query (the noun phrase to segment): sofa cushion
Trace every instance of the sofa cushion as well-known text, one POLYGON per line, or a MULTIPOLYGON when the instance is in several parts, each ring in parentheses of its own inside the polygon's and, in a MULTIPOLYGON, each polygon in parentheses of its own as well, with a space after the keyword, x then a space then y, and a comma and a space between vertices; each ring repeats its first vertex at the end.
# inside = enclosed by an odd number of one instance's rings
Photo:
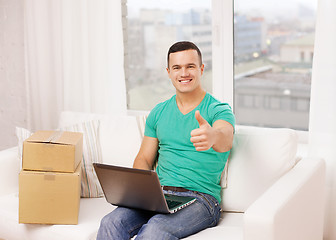
POLYGON ((83 157, 81 169, 81 197, 101 197, 104 195, 98 179, 96 174, 94 170, 93 163, 102 163, 102 156, 100 143, 98 134, 100 122, 97 120, 92 120, 88 121, 61 128, 60 127, 61 131, 79 132, 83 133, 83 157))
POLYGON ((18 142, 18 158, 20 162, 20 171, 22 168, 22 156, 23 146, 23 142, 32 135, 32 132, 27 129, 20 127, 16 127, 16 135, 18 142))
POLYGON ((119 115, 109 115, 75 112, 62 112, 60 118, 59 127, 65 126, 88 120, 97 119, 100 121, 99 137, 102 151, 102 158, 104 163, 114 165, 127 167, 131 167, 140 147, 143 135, 144 121, 142 117, 119 115))
POLYGON ((255 127, 237 126, 234 138, 233 147, 229 158, 228 173, 227 188, 222 190, 222 207, 224 211, 230 211, 243 212, 262 194, 274 183, 282 176, 290 170, 296 163, 296 159, 297 143, 298 139, 295 131, 290 129, 263 128, 255 127))

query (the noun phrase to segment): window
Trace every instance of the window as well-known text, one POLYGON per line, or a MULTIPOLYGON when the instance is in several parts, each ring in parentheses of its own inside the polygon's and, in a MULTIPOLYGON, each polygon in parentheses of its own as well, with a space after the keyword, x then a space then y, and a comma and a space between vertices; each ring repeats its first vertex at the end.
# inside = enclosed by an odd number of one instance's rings
POLYGON ((309 105, 312 61, 314 42, 315 14, 318 0, 285 0, 281 1, 269 0, 256 0, 252 2, 247 0, 234 0, 234 53, 235 103, 235 111, 238 124, 278 127, 289 127, 302 130, 308 130, 309 105), (253 104, 253 111, 239 104, 243 99, 249 99, 251 95, 259 96, 263 103, 258 105, 253 104))
POLYGON ((167 99, 175 93, 165 70, 166 66, 166 54, 169 46, 173 43, 180 40, 192 40, 201 48, 206 66, 205 70, 203 86, 216 97, 220 100, 232 104, 238 124, 278 127, 289 127, 302 130, 308 130, 310 88, 312 60, 314 45, 315 17, 317 5, 317 0, 258 0, 251 2, 247 0, 199 0, 195 1, 189 0, 160 1, 156 0, 139 1, 135 0, 123 0, 127 9, 127 17, 124 24, 125 28, 125 57, 126 81, 128 97, 128 108, 138 110, 149 110, 159 102, 167 99))
POLYGON ((306 61, 305 60, 305 55, 304 51, 301 51, 300 56, 301 63, 302 62, 306 61))
POLYGON ((257 102, 258 100, 256 96, 252 95, 244 94, 245 95, 241 95, 239 99, 238 97, 238 102, 237 104, 242 108, 253 108, 257 106, 258 106, 258 102, 257 102))
POLYGON ((166 71, 166 57, 168 49, 171 45, 177 41, 186 40, 194 42, 201 50, 205 67, 202 86, 209 92, 212 92, 212 47, 211 0, 174 0, 170 1, 158 0, 148 0, 144 1, 134 0, 127 0, 124 6, 127 10, 124 26, 126 26, 124 33, 125 45, 125 72, 128 101, 128 109, 135 110, 151 110, 156 104, 169 98, 175 94, 175 90, 171 83, 166 71))

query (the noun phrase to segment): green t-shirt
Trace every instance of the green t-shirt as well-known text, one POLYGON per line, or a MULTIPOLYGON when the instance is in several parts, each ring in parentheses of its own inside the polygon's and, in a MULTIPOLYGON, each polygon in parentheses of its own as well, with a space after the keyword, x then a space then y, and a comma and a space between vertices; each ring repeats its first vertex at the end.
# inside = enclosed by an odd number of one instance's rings
POLYGON ((159 152, 158 165, 156 170, 160 180, 161 185, 168 186, 182 187, 191 190, 209 194, 213 196, 220 202, 221 198, 220 192, 221 190, 220 183, 221 175, 228 157, 230 151, 222 153, 216 152, 212 148, 206 151, 197 151, 190 140, 191 136, 191 131, 200 127, 195 117, 195 111, 199 110, 202 117, 212 126, 214 122, 220 119, 229 122, 234 128, 235 124, 235 118, 229 105, 225 103, 221 103, 208 93, 207 93, 201 103, 192 111, 184 115, 179 111, 176 101, 176 94, 168 100, 157 105, 150 113, 146 121, 145 136, 157 138, 159 142, 159 152))

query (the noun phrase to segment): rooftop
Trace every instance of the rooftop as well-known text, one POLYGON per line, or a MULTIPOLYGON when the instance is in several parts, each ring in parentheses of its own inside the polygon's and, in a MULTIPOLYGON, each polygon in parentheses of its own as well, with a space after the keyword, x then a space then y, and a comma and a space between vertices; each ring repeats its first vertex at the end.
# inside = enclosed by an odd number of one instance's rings
POLYGON ((316 34, 309 34, 289 41, 284 44, 284 46, 312 46, 314 45, 315 35, 316 34))

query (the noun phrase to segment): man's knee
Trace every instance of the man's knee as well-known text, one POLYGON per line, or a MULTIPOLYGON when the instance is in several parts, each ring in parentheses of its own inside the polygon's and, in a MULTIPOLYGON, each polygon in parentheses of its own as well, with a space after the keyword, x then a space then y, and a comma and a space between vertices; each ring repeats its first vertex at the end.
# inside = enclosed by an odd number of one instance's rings
POLYGON ((101 219, 100 227, 103 228, 120 230, 124 228, 122 218, 118 216, 115 212, 110 212, 112 213, 108 214, 101 219))
POLYGON ((112 225, 115 220, 115 218, 109 216, 111 215, 109 214, 105 216, 101 219, 100 225, 100 227, 107 228, 108 228, 112 225))
POLYGON ((156 221, 149 221, 147 224, 143 225, 139 232, 137 236, 137 239, 162 239, 178 239, 168 228, 161 223, 156 221))
POLYGON ((121 219, 117 217, 112 213, 110 213, 102 218, 100 224, 100 226, 98 232, 97 239, 129 239, 130 237, 127 231, 124 227, 121 219))

